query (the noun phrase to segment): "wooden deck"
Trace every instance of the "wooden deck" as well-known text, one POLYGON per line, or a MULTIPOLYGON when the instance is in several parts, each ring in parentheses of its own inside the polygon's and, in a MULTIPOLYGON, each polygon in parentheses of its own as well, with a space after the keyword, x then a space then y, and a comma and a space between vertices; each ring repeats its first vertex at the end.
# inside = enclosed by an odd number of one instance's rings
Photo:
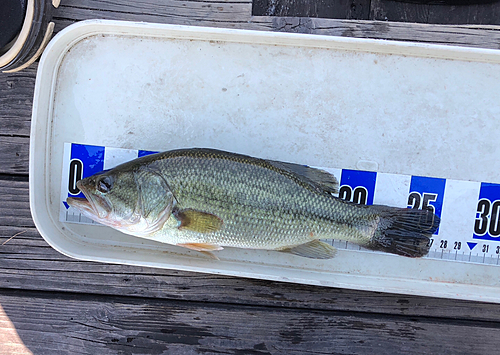
MULTIPOLYGON (((86 262, 67 258, 47 245, 35 228, 29 209, 28 184, 28 156, 31 108, 37 63, 16 74, 0 74, 0 245, 0 272, 0 354, 278 354, 393 354, 412 353, 435 354, 500 354, 500 305, 346 290, 164 270, 86 262)), ((154 0, 134 1, 64 0, 55 13, 56 32, 79 20, 98 18, 274 31, 302 32, 368 38, 392 39, 500 49, 500 27, 414 24, 372 21, 252 16, 252 2, 248 0, 202 0, 198 1, 154 0)))

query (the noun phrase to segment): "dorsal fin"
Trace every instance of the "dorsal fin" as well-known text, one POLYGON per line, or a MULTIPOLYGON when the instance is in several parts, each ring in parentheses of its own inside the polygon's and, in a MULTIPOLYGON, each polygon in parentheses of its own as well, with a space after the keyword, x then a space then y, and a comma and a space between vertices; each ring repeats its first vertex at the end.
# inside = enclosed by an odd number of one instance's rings
POLYGON ((323 170, 316 168, 309 167, 309 166, 292 163, 288 163, 276 161, 272 161, 268 160, 270 164, 278 168, 288 171, 306 179, 306 181, 311 183, 318 187, 325 192, 334 194, 338 193, 339 189, 339 183, 336 177, 329 173, 323 170))

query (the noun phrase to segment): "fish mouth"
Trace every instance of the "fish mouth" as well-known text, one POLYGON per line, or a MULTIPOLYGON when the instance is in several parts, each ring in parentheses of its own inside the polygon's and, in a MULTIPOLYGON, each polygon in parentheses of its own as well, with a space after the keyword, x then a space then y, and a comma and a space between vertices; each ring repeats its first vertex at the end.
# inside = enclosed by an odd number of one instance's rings
POLYGON ((93 205, 87 198, 73 197, 68 197, 66 201, 67 204, 72 207, 77 209, 79 211, 84 215, 90 218, 95 219, 99 217, 99 213, 96 210, 93 205))
POLYGON ((94 220, 102 223, 102 220, 107 217, 111 209, 109 204, 105 198, 98 196, 88 192, 86 188, 81 184, 81 181, 77 181, 77 186, 80 190, 85 196, 84 198, 78 197, 68 197, 66 201, 68 205, 77 209, 83 214, 88 217, 94 220))
POLYGON ((100 208, 94 203, 90 200, 86 198, 74 197, 68 197, 66 201, 68 205, 75 208, 83 215, 101 224, 106 225, 114 226, 113 222, 108 218, 108 212, 101 208, 100 208))

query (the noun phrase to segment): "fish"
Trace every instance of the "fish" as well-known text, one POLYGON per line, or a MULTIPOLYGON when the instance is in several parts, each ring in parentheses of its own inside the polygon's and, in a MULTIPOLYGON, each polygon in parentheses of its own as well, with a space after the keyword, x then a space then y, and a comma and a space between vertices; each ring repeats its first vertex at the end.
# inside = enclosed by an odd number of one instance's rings
POLYGON ((78 181, 77 186, 86 198, 68 197, 66 202, 94 221, 128 234, 197 251, 218 259, 214 253, 228 247, 275 251, 313 259, 329 259, 335 257, 336 249, 322 240, 332 239, 349 241, 368 249, 410 257, 422 257, 428 253, 432 235, 438 230, 440 219, 429 209, 422 210, 376 205, 366 205, 349 202, 337 197, 339 184, 334 176, 323 170, 299 164, 263 159, 209 148, 187 148, 168 151, 144 156, 78 181))

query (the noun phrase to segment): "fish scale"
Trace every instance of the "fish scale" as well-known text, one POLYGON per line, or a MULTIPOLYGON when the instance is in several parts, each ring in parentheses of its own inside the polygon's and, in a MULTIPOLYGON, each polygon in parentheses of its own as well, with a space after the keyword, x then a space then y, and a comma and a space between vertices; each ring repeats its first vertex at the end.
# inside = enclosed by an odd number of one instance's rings
MULTIPOLYGON (((194 154, 189 156, 160 158, 151 162, 151 167, 160 171, 164 174, 178 202, 178 209, 188 208, 209 212, 218 216, 224 221, 223 229, 207 235, 188 231, 180 231, 168 226, 151 237, 157 240, 174 236, 176 243, 185 243, 208 242, 218 245, 265 249, 277 249, 305 243, 318 238, 335 238, 341 235, 362 244, 367 244, 372 236, 361 234, 357 228, 334 224, 337 216, 354 217, 345 206, 346 204, 321 191, 314 190, 294 179, 268 164, 240 159, 229 159, 223 155, 194 154), (243 192, 245 199, 238 198, 237 192, 243 192), (193 168, 183 169, 184 166, 193 168)), ((366 215, 362 209, 357 213, 366 215)))

